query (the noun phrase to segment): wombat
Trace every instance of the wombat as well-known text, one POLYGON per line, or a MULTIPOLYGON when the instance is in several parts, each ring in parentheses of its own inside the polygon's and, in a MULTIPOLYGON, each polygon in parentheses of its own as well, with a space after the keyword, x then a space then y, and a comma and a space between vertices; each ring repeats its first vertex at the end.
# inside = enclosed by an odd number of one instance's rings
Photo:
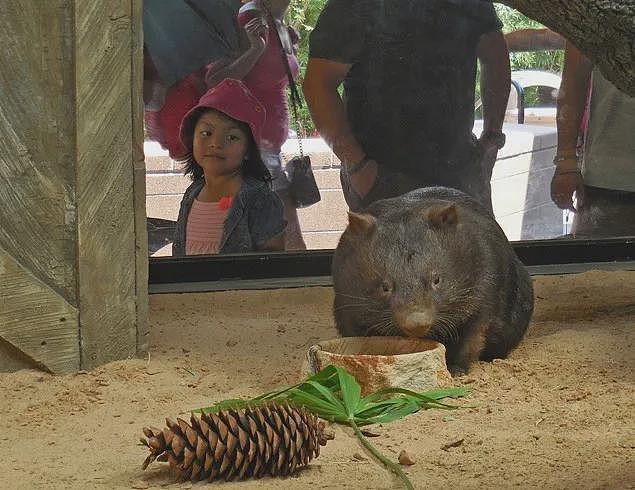
POLYGON ((342 336, 397 335, 432 339, 445 345, 447 365, 454 374, 466 373, 473 361, 504 358, 521 340, 528 326, 533 310, 533 288, 529 274, 516 256, 504 233, 488 211, 467 194, 446 187, 430 187, 416 190, 398 197, 380 200, 370 205, 361 213, 349 213, 349 223, 336 248, 332 265, 335 295, 334 314, 337 327, 342 336))

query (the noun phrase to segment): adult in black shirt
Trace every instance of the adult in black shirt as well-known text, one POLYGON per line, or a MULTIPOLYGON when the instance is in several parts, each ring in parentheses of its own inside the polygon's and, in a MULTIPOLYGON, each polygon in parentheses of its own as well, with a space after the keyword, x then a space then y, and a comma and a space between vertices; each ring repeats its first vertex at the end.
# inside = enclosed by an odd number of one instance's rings
POLYGON ((441 185, 457 188, 474 196, 491 210, 490 178, 497 151, 505 142, 501 131, 510 85, 510 72, 508 54, 500 23, 490 1, 482 0, 328 0, 310 37, 310 57, 303 86, 307 102, 317 128, 343 164, 341 178, 347 203, 353 211, 361 209, 375 200, 398 195, 418 187, 441 185), (484 130, 479 141, 472 133, 474 118, 474 98, 477 56, 481 62, 481 90, 484 114, 484 130), (344 99, 340 98, 337 89, 344 82, 344 99))

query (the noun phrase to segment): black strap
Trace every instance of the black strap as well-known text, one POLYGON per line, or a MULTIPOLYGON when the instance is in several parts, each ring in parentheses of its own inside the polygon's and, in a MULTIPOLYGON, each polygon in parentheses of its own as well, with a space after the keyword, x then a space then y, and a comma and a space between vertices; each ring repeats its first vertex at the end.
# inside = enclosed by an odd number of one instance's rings
POLYGON ((191 0, 183 0, 186 5, 205 23, 207 27, 209 32, 217 37, 230 53, 232 49, 228 42, 223 36, 222 34, 201 9, 191 0))
POLYGON ((282 57, 283 65, 286 71, 291 95, 291 99, 294 115, 297 122, 297 108, 303 103, 299 93, 294 79, 288 62, 287 54, 282 43, 275 20, 272 15, 270 10, 267 5, 263 2, 263 6, 269 23, 274 30, 276 39, 279 46, 282 57))
POLYGON ((263 5, 267 18, 268 22, 275 32, 275 36, 277 40, 282 58, 283 65, 285 68, 287 75, 290 92, 290 98, 292 107, 292 111, 295 122, 298 129, 298 141, 300 149, 300 155, 303 156, 302 139, 302 129, 298 113, 298 109, 302 104, 302 99, 299 92, 291 71, 288 61, 287 54, 279 34, 276 23, 266 2, 263 1, 263 5))

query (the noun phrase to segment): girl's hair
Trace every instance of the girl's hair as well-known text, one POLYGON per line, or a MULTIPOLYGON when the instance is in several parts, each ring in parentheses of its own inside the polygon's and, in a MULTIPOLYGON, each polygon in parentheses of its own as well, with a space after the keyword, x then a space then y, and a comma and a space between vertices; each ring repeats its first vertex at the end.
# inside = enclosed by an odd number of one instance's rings
POLYGON ((254 139, 250 128, 248 124, 242 121, 238 121, 215 109, 207 108, 200 108, 190 119, 191 123, 187 129, 188 139, 186 145, 189 151, 188 155, 180 162, 184 166, 183 170, 185 175, 190 175, 193 181, 203 177, 204 173, 202 167, 195 161, 192 150, 194 129, 199 119, 205 112, 214 111, 236 122, 240 128, 248 136, 247 157, 242 166, 242 176, 249 177, 268 183, 272 180, 270 173, 263 160, 259 149, 254 139))

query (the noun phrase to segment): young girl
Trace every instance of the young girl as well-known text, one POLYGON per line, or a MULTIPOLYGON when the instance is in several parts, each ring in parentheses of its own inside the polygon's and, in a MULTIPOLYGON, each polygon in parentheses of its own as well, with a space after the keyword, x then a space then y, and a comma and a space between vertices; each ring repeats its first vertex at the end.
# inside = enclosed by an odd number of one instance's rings
POLYGON ((298 41, 297 33, 284 24, 284 17, 291 0, 252 0, 244 3, 239 12, 237 22, 243 28, 248 42, 241 55, 235 58, 220 60, 211 65, 206 77, 207 82, 211 87, 219 80, 225 78, 240 79, 265 107, 267 114, 267 119, 263 129, 261 150, 263 159, 272 176, 273 188, 283 202, 285 215, 288 225, 285 244, 287 250, 301 250, 306 249, 295 204, 289 192, 290 183, 284 171, 281 156, 281 149, 289 134, 289 116, 287 104, 286 89, 288 82, 287 68, 294 78, 299 74, 299 67, 294 48, 298 41), (287 62, 283 62, 283 52, 287 62))
POLYGON ((238 253, 265 250, 284 250, 285 224, 281 200, 269 187, 270 175, 262 159, 257 145, 265 119, 265 109, 240 81, 226 78, 203 96, 196 107, 186 114, 181 125, 181 141, 191 154, 186 164, 185 173, 192 176, 193 182, 184 193, 177 222, 173 247, 173 256, 224 253, 238 253))

